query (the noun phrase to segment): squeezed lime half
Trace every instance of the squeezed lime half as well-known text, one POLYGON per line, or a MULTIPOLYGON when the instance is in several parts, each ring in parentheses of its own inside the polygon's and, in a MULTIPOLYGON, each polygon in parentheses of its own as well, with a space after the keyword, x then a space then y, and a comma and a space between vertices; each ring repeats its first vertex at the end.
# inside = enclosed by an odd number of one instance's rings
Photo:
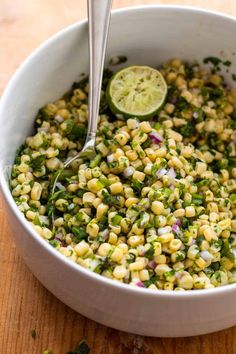
POLYGON ((136 117, 142 120, 153 117, 157 112, 164 102, 167 94, 167 85, 161 73, 156 69, 146 66, 129 66, 115 73, 107 86, 106 95, 110 108, 114 114, 122 114, 127 118, 132 117, 136 117))

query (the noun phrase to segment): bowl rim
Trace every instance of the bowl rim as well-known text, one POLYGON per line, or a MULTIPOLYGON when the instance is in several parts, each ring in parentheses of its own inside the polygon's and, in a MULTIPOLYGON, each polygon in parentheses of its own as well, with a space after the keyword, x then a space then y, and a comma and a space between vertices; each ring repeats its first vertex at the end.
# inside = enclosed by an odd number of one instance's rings
MULTIPOLYGON (((220 287, 209 289, 190 290, 180 291, 166 290, 164 291, 159 289, 155 290, 139 287, 134 287, 105 277, 83 267, 64 256, 57 250, 50 245, 31 227, 29 223, 19 210, 12 196, 7 182, 3 172, 3 168, 0 168, 0 184, 2 195, 5 201, 14 216, 29 235, 41 247, 59 262, 69 268, 73 271, 81 273, 90 280, 102 285, 106 286, 138 296, 154 298, 175 298, 185 300, 188 298, 192 300, 197 298, 217 296, 225 292, 232 293, 236 288, 236 284, 230 284, 220 287)), ((3 114, 4 104, 11 92, 22 70, 26 69, 30 63, 42 50, 46 50, 55 41, 60 40, 63 36, 67 36, 70 32, 87 25, 87 19, 82 19, 60 30, 39 45, 21 64, 9 81, 2 95, 0 103, 0 121, 3 114)), ((112 10, 112 16, 118 16, 128 12, 153 11, 159 10, 166 11, 182 12, 215 17, 229 21, 234 22, 236 27, 236 17, 227 14, 198 7, 179 5, 172 5, 146 4, 148 5, 131 6, 112 10)))

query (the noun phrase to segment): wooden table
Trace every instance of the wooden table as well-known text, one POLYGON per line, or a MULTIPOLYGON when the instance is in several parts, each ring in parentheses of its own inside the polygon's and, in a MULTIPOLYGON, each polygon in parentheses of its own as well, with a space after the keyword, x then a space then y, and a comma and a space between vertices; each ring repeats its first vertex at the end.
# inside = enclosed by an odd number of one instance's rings
MULTIPOLYGON (((65 354, 73 349, 78 341, 85 339, 90 347, 92 354, 136 354, 140 353, 151 354, 236 354, 236 327, 213 334, 198 337, 174 339, 156 339, 132 335, 111 329, 87 319, 73 311, 58 300, 45 289, 31 273, 24 263, 15 247, 6 217, 5 209, 0 198, 0 340, 0 354, 41 354, 44 350, 51 348, 54 354, 65 354), (36 330, 36 339, 31 336, 31 329, 36 330)), ((29 53, 47 38, 64 27, 86 16, 86 0, 0 0, 0 95, 15 70, 29 53)), ((163 1, 141 0, 114 0, 113 8, 143 4, 166 3, 198 6, 227 13, 236 16, 236 0, 176 0, 163 1)))

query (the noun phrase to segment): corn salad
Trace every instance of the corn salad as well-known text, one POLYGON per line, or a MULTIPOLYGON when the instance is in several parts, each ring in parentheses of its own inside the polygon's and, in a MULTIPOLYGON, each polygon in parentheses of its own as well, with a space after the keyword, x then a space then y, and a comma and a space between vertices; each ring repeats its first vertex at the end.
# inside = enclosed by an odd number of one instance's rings
POLYGON ((50 195, 50 187, 56 172, 63 164, 79 152, 85 142, 88 111, 88 81, 85 77, 60 99, 40 109, 35 120, 36 131, 34 135, 27 137, 17 154, 10 181, 12 194, 19 209, 38 234, 65 256, 81 266, 104 276, 129 285, 152 289, 175 290, 208 289, 236 282, 234 271, 236 263, 233 251, 236 244, 236 123, 235 96, 233 91, 228 88, 219 72, 202 68, 197 64, 188 64, 176 58, 159 68, 168 85, 168 93, 164 106, 151 121, 139 121, 133 118, 126 120, 120 115, 115 116, 110 112, 104 93, 112 73, 106 69, 104 73, 99 121, 96 142, 96 158, 92 161, 76 160, 60 176, 55 194, 50 195), (54 226, 51 221, 52 211, 55 216, 54 226))

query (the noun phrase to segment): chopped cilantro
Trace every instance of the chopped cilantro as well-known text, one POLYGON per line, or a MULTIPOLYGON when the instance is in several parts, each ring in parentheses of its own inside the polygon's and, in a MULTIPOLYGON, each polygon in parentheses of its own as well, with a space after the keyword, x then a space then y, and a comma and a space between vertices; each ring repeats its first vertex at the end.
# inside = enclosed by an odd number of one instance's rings
POLYGON ((231 114, 230 125, 233 130, 236 130, 236 116, 235 118, 236 111, 234 111, 234 116, 233 118, 231 114))
POLYGON ((100 219, 98 223, 99 229, 100 231, 104 231, 108 226, 108 220, 107 216, 103 215, 100 219))
POLYGON ((236 74, 234 72, 232 75, 232 80, 235 81, 236 81, 236 74))
POLYGON ((227 67, 230 67, 232 63, 230 62, 232 61, 227 60, 221 63, 223 64, 223 65, 227 67))
POLYGON ((92 160, 91 161, 89 167, 91 168, 95 168, 100 162, 102 158, 103 157, 99 154, 97 154, 95 158, 92 160))
POLYGON ((194 122, 188 122, 188 124, 186 124, 180 128, 180 132, 183 137, 189 137, 194 134, 195 130, 195 126, 194 122))
POLYGON ((85 193, 89 190, 85 189, 78 189, 76 192, 76 194, 80 199, 84 194, 85 193))
POLYGON ((50 217, 54 214, 55 210, 54 203, 50 202, 49 201, 47 207, 47 211, 48 217, 50 217))
POLYGON ((119 225, 122 219, 122 216, 121 216, 117 214, 113 217, 112 216, 111 223, 113 226, 119 225))
POLYGON ((90 350, 90 349, 85 341, 86 340, 82 340, 82 341, 78 343, 74 351, 70 352, 67 352, 67 354, 89 354, 90 350))
POLYGON ((196 205, 201 205, 203 202, 203 196, 199 194, 194 193, 192 196, 192 203, 196 205))
POLYGON ((197 188, 201 188, 201 187, 209 185, 210 181, 207 179, 201 179, 201 180, 196 182, 196 185, 199 187, 197 188))
POLYGON ((60 241, 53 239, 54 240, 49 240, 49 244, 53 247, 56 248, 59 246, 60 246, 60 241))
POLYGON ((49 202, 54 200, 58 198, 58 197, 62 197, 63 196, 64 198, 65 192, 62 190, 60 190, 56 192, 51 195, 49 199, 49 202))
POLYGON ((36 333, 35 329, 32 329, 30 332, 32 338, 35 339, 37 334, 36 333))
POLYGON ((121 205, 121 197, 118 195, 111 195, 108 193, 109 192, 104 190, 102 191, 103 199, 104 203, 111 206, 120 207, 121 205))
POLYGON ((236 157, 228 157, 229 165, 231 167, 236 167, 236 157))
POLYGON ((26 144, 22 144, 17 150, 16 152, 15 161, 16 164, 20 164, 21 160, 21 156, 23 152, 26 148, 27 147, 26 144))
POLYGON ((110 267, 110 265, 108 257, 102 257, 99 261, 101 262, 95 267, 94 272, 100 274, 105 270, 109 269, 110 267))
POLYGON ((85 140, 87 133, 87 129, 85 125, 81 124, 78 124, 73 126, 71 131, 68 135, 68 138, 73 141, 78 140, 82 142, 85 140))
POLYGON ((214 270, 210 267, 207 268, 206 269, 205 267, 204 272, 207 276, 207 277, 211 277, 214 273, 214 270))
POLYGON ((207 86, 203 86, 201 89, 201 93, 205 100, 214 100, 214 101, 219 98, 223 96, 224 95, 224 91, 219 87, 214 87, 214 88, 207 86))
POLYGON ((195 119, 197 123, 198 121, 198 123, 203 121, 205 118, 205 112, 200 108, 195 108, 193 112, 194 121, 195 119), (194 114, 195 112, 195 116, 194 114))
POLYGON ((36 215, 33 221, 34 225, 38 225, 41 226, 41 223, 38 215, 36 215))
POLYGON ((222 97, 224 95, 224 91, 219 87, 217 87, 209 91, 210 95, 210 99, 212 100, 216 100, 218 98, 222 97))
POLYGON ((38 172, 40 171, 44 162, 46 158, 46 156, 45 155, 41 155, 32 160, 31 161, 29 164, 30 166, 33 170, 33 171, 38 172))
POLYGON ((86 76, 78 82, 74 82, 72 86, 72 92, 76 89, 80 88, 80 89, 84 90, 88 82, 88 76, 86 76))
POLYGON ((117 55, 119 56, 112 57, 109 61, 109 65, 115 66, 113 65, 119 65, 126 62, 127 61, 127 57, 123 55, 117 55))
POLYGON ((155 283, 157 281, 157 277, 156 276, 152 276, 150 279, 142 282, 145 288, 147 288, 151 285, 155 283))
POLYGON ((169 278, 175 275, 175 271, 173 270, 169 270, 171 271, 166 271, 163 275, 166 281, 167 279, 167 282, 169 278))
POLYGON ((182 227, 183 229, 187 229, 188 228, 190 224, 190 220, 187 218, 183 217, 182 220, 182 227))
POLYGON ((143 187, 144 187, 144 183, 143 182, 136 179, 133 179, 131 183, 131 187, 133 188, 136 193, 136 194, 140 194, 143 187))
POLYGON ((196 239, 196 243, 199 247, 204 240, 205 242, 205 236, 198 236, 196 239))
POLYGON ((105 92, 108 83, 109 83, 110 80, 113 75, 113 74, 112 70, 111 70, 107 68, 103 71, 102 87, 102 88, 105 92))
POLYGON ((212 268, 214 272, 220 269, 220 263, 218 262, 215 262, 211 263, 211 268, 212 268))
POLYGON ((75 172, 71 169, 68 168, 68 169, 61 170, 63 171, 59 174, 58 181, 64 181, 69 179, 74 176, 75 176, 75 172))
POLYGON ((236 194, 234 193, 232 193, 229 198, 231 203, 231 204, 236 206, 236 194))
POLYGON ((146 251, 144 256, 149 259, 152 259, 154 254, 154 248, 152 244, 149 249, 146 251))
MULTIPOLYGON (((72 226, 71 230, 73 234, 74 234, 76 238, 76 242, 78 242, 82 240, 87 239, 88 236, 85 230, 86 229, 82 227, 72 226)), ((75 240, 74 238, 73 240, 75 240)))
POLYGON ((148 136, 145 142, 141 145, 142 149, 146 149, 147 148, 151 145, 152 141, 150 137, 148 136))
POLYGON ((52 117, 53 119, 54 113, 48 110, 47 107, 42 107, 44 108, 39 109, 37 116, 37 119, 42 120, 40 119, 47 121, 51 119, 52 117))
POLYGON ((74 123, 72 119, 68 119, 64 122, 66 123, 66 127, 65 132, 66 134, 70 134, 74 126, 74 123))
POLYGON ((221 256, 224 257, 228 258, 231 262, 234 262, 235 258, 235 257, 230 244, 229 243, 227 239, 223 244, 221 251, 221 256))
POLYGON ((180 111, 184 111, 182 110, 189 108, 189 104, 185 98, 181 96, 180 97, 177 102, 176 105, 176 109, 180 111))
POLYGON ((228 167, 228 163, 229 163, 228 159, 224 158, 221 158, 223 159, 217 161, 216 164, 216 168, 217 166, 218 170, 225 169, 228 167))
POLYGON ((193 69, 194 65, 192 65, 187 62, 184 65, 185 77, 190 80, 194 76, 194 72, 193 69))
POLYGON ((186 257, 186 255, 184 251, 180 251, 176 252, 178 253, 176 257, 176 261, 183 261, 186 257))
POLYGON ((211 64, 215 67, 218 67, 220 63, 221 65, 222 61, 220 58, 212 56, 210 56, 205 58, 204 57, 203 63, 206 64, 210 63, 211 64))
POLYGON ((126 260, 128 262, 126 263, 130 263, 129 264, 134 262, 136 258, 135 254, 131 253, 129 253, 126 260))
POLYGON ((221 283, 221 273, 218 271, 215 272, 215 277, 218 283, 221 283))
POLYGON ((105 187, 109 187, 112 183, 107 177, 103 176, 99 177, 99 182, 105 187))

